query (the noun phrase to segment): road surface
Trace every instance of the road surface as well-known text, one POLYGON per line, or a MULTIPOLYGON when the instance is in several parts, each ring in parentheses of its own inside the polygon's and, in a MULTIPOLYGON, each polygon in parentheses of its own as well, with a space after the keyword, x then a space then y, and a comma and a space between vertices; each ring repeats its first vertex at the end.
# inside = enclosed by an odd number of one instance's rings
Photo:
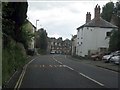
POLYGON ((87 64, 82 63, 75 61, 72 60, 68 58, 64 55, 44 55, 42 56, 38 56, 26 65, 24 70, 21 75, 17 83, 16 84, 15 88, 118 88, 118 74, 117 72, 109 71, 111 70, 102 69, 98 67, 87 64))

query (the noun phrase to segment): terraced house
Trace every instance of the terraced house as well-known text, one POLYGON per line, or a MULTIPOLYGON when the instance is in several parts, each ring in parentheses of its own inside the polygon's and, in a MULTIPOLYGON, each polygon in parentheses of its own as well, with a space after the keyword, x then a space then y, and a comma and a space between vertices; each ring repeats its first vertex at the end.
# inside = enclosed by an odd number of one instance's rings
POLYGON ((67 39, 63 41, 62 38, 63 37, 60 37, 57 39, 53 37, 52 38, 48 38, 48 53, 55 54, 70 54, 71 48, 71 41, 68 39, 67 39))

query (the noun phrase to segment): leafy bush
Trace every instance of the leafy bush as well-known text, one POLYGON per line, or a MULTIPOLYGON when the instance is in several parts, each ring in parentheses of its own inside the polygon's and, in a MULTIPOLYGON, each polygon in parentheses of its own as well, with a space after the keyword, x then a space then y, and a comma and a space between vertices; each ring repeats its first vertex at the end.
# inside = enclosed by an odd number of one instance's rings
POLYGON ((3 65, 2 70, 2 74, 3 78, 2 76, 2 81, 3 83, 8 80, 15 70, 20 68, 25 64, 26 60, 26 53, 24 47, 19 43, 17 43, 11 39, 9 43, 6 48, 5 47, 2 51, 2 67, 3 65))

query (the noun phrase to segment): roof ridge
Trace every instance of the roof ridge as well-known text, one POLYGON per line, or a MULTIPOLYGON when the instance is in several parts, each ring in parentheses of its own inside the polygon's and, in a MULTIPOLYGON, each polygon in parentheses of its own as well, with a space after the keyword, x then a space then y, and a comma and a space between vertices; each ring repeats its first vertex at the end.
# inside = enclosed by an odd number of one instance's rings
POLYGON ((90 21, 89 22, 84 24, 77 28, 78 29, 84 27, 97 27, 110 28, 117 28, 117 26, 105 20, 101 17, 98 17, 101 19, 97 22, 96 23, 96 18, 94 18, 90 21))

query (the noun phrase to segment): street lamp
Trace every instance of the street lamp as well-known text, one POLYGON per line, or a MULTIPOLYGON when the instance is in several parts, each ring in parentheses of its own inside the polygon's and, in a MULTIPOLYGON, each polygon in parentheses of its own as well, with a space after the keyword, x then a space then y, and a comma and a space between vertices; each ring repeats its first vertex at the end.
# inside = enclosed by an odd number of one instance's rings
POLYGON ((36 26, 35 33, 35 43, 34 44, 35 52, 37 55, 36 44, 36 38, 37 32, 36 34, 37 28, 37 23, 39 20, 37 18, 36 22, 36 26))
POLYGON ((39 20, 37 18, 36 23, 36 32, 37 30, 37 23, 39 20))

